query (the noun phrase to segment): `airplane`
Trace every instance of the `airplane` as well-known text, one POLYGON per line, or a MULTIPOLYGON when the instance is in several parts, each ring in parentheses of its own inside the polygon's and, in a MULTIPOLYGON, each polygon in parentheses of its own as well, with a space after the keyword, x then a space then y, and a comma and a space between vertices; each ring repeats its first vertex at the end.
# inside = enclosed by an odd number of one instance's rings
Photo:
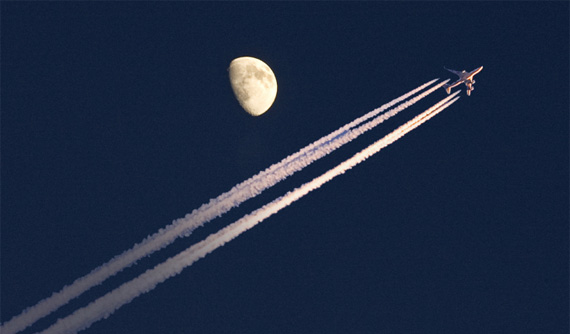
POLYGON ((461 72, 445 68, 447 70, 459 76, 459 79, 455 82, 449 85, 443 85, 447 93, 450 95, 451 89, 463 83, 468 87, 466 92, 469 97, 474 89, 473 84, 476 82, 473 79, 474 75, 478 74, 483 68, 482 66, 470 72, 466 72, 465 70, 461 71, 461 72))

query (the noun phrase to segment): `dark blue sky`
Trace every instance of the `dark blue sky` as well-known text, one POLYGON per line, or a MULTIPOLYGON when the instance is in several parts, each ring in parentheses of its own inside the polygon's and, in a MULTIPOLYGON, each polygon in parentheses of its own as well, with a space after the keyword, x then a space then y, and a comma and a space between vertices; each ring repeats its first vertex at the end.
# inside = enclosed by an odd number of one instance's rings
MULTIPOLYGON (((568 333, 569 6, 567 2, 281 3, 2 2, 1 65, 1 319, 2 323, 217 195, 340 126, 434 78, 453 78, 442 66, 460 70, 486 66, 476 78, 476 90, 433 119, 372 158, 292 205, 89 329, 85 333, 339 332, 430 333, 568 333), (279 89, 274 106, 262 117, 251 117, 240 108, 230 88, 226 69, 233 58, 246 55, 263 59, 276 73, 279 89)), ((265 203, 333 167, 444 97, 443 89, 345 147, 168 248, 144 260, 41 321, 26 332, 39 330, 265 203)))

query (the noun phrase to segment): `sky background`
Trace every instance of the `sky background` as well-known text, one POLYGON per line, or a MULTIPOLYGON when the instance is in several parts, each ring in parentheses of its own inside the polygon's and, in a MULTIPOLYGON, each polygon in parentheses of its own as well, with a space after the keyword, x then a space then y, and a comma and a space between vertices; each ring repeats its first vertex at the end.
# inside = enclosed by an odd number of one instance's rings
MULTIPOLYGON (((293 204, 92 327, 84 333, 244 333, 354 332, 362 333, 568 333, 569 141, 569 2, 357 2, 268 3, 102 2, 1 2, 1 319, 2 323, 214 197, 324 135, 432 79, 456 78, 442 66, 458 70, 486 67, 476 78, 476 90, 431 120, 365 162, 293 204), (272 108, 261 117, 250 117, 235 100, 226 72, 231 59, 249 55, 265 61, 276 74, 279 92, 272 108)), ((446 96, 443 88, 391 120, 199 230, 114 277, 26 330, 30 333, 43 328, 253 210, 335 166, 446 96)))

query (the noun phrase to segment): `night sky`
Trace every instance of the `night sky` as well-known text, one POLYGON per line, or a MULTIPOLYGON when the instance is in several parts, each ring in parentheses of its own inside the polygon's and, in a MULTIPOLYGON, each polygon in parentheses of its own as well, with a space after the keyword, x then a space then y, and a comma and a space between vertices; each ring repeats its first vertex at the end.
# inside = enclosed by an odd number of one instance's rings
MULTIPOLYGON (((432 79, 457 79, 442 66, 462 71, 484 66, 470 98, 462 91, 460 101, 365 162, 323 186, 93 326, 84 333, 300 333, 304 332, 401 333, 568 333, 569 217, 569 2, 315 2, 309 3, 225 2, 203 3, 169 2, 1 2, 1 323, 5 322, 180 217, 324 135, 432 79), (248 115, 235 100, 226 71, 232 59, 247 55, 264 60, 275 72, 279 88, 273 107, 259 118, 248 115)), ((275 198, 334 167, 446 96, 443 88, 382 125, 167 248, 143 260, 25 330, 26 334, 38 331, 275 198)))

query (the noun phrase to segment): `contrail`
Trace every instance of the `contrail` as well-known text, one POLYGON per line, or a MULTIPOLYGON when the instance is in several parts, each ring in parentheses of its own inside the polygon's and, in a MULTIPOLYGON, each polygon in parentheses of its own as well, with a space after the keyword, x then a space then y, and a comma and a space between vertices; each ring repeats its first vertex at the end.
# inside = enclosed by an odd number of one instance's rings
POLYGON ((351 122, 316 141, 252 177, 238 184, 228 191, 209 201, 185 216, 175 221, 109 261, 93 270, 88 274, 76 280, 51 296, 26 309, 0 327, 0 332, 7 334, 16 333, 28 327, 38 320, 48 315, 78 296, 141 259, 165 247, 175 241, 178 237, 190 235, 194 229, 238 206, 245 201, 258 195, 265 190, 357 137, 361 134, 422 99, 444 85, 448 80, 442 82, 415 97, 356 129, 351 129, 379 114, 394 105, 407 99, 432 84, 439 79, 434 79, 351 122))
POLYGON ((342 174, 400 138, 448 107, 457 100, 459 91, 442 100, 422 113, 389 134, 320 176, 306 183, 256 210, 169 259, 94 301, 86 306, 77 310, 66 318, 60 319, 50 327, 41 333, 74 333, 87 328, 100 319, 107 318, 119 308, 142 294, 150 291, 165 280, 178 274, 184 269, 213 251, 292 203, 331 180, 335 177, 342 174), (453 101, 448 101, 454 97, 453 101))

